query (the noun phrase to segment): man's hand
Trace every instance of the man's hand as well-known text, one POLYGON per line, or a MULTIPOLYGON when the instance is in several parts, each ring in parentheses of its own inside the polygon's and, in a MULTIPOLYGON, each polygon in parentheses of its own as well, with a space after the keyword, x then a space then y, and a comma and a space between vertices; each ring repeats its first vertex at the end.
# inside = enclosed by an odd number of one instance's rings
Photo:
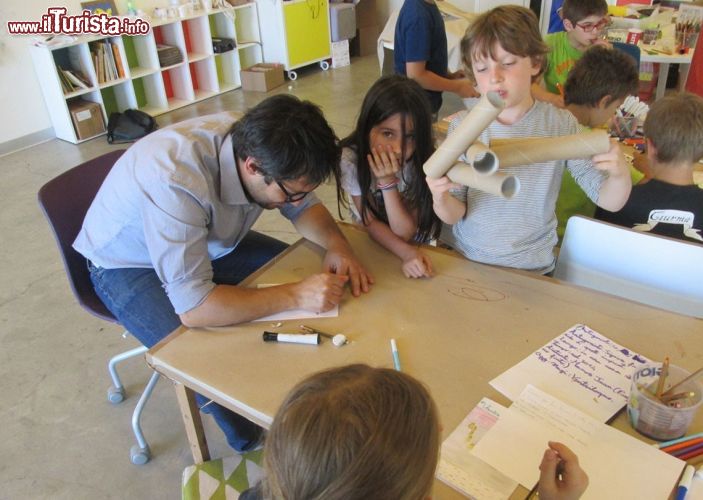
POLYGON ((589 481, 587 475, 579 465, 578 458, 568 447, 563 444, 549 441, 549 447, 545 452, 540 467, 540 477, 538 487, 539 499, 544 500, 577 500, 587 488, 589 481))
POLYGON ((342 276, 330 273, 321 273, 310 276, 295 285, 295 293, 299 308, 317 313, 327 311, 339 304, 344 294, 344 286, 350 277, 342 276))
POLYGON ((374 282, 373 276, 367 271, 350 251, 343 250, 329 249, 326 254, 323 263, 323 269, 327 272, 333 273, 339 276, 343 276, 348 277, 351 288, 352 295, 358 297, 363 292, 368 292, 371 284, 374 282))
POLYGON ((386 147, 382 146, 378 146, 371 151, 367 156, 367 160, 372 173, 378 184, 382 185, 393 181, 397 178, 397 174, 400 169, 400 162, 394 153, 392 146, 388 145, 386 147))
POLYGON ((468 98, 479 97, 480 93, 476 90, 474 85, 472 81, 467 79, 457 79, 453 80, 457 85, 456 90, 453 92, 463 98, 468 98))
POLYGON ((402 269, 406 278, 422 278, 424 277, 431 278, 434 274, 431 261, 429 257, 416 248, 413 247, 413 252, 403 259, 402 269))

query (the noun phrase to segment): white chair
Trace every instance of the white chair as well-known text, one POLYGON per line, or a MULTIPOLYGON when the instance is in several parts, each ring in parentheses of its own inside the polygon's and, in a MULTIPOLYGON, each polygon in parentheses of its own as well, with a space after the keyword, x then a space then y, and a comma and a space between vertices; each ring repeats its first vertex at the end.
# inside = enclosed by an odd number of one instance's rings
POLYGON ((554 273, 555 278, 674 312, 703 319, 703 245, 641 232, 579 216, 569 219, 554 273))

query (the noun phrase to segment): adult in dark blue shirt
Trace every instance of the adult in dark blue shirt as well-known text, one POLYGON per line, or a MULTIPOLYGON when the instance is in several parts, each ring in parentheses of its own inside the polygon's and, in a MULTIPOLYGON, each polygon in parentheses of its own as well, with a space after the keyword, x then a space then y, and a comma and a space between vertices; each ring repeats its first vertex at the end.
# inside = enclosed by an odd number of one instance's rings
POLYGON ((436 115, 442 105, 442 91, 454 92, 462 97, 475 97, 477 94, 471 82, 463 76, 463 72, 449 73, 447 69, 448 59, 446 33, 441 13, 433 0, 405 0, 398 17, 394 38, 394 62, 395 72, 409 77, 417 81, 427 92, 431 103, 432 111, 436 115))

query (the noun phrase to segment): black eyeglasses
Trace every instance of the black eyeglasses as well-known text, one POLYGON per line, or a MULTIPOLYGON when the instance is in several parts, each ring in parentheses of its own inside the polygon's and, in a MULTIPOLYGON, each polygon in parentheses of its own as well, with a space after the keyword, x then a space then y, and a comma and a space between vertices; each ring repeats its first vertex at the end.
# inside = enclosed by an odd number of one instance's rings
POLYGON ((275 181, 286 197, 284 202, 289 203, 296 202, 301 200, 305 198, 310 192, 310 191, 291 193, 288 191, 281 181, 275 179, 275 181))

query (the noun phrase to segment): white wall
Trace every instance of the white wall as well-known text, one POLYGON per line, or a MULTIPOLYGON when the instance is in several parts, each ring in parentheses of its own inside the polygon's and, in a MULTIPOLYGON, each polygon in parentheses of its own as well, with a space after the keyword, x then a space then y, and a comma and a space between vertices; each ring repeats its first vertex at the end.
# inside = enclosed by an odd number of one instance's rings
MULTIPOLYGON (((39 20, 49 7, 64 6, 72 13, 80 13, 80 0, 64 0, 63 2, 54 0, 0 0, 0 144, 51 128, 51 124, 34 70, 29 50, 30 38, 25 36, 10 36, 7 32, 6 21, 30 21, 39 20)), ((383 26, 390 12, 402 5, 402 0, 376 0, 378 8, 379 26, 383 26)), ((169 0, 134 0, 136 7, 149 12, 156 6, 168 5, 169 0)), ((114 0, 119 12, 126 12, 126 0, 114 0)))

